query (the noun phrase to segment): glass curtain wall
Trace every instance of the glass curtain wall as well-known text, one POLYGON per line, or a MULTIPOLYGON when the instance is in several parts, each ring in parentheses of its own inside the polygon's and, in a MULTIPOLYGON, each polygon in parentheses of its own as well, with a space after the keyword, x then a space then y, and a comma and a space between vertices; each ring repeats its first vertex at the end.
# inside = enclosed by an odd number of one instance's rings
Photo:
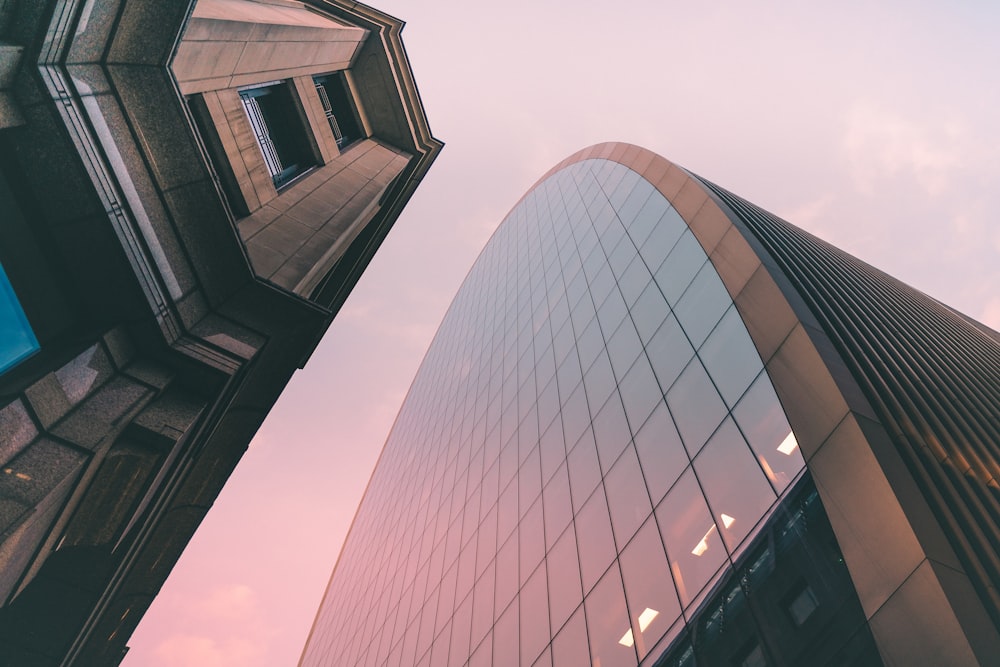
MULTIPOLYGON (((724 285, 693 234, 667 200, 638 174, 615 162, 588 160, 566 167, 539 184, 509 213, 469 273, 424 360, 388 441, 337 566, 304 654, 303 665, 512 665, 793 664, 801 657, 778 645, 747 615, 744 629, 719 641, 719 616, 706 632, 702 619, 722 602, 731 609, 750 582, 775 580, 774 516, 793 517, 807 497, 816 500, 795 439, 756 349, 724 285)), ((836 581, 842 593, 846 574, 831 534, 825 551, 798 549, 830 563, 817 568, 824 583, 811 583, 818 574, 770 585, 794 629, 810 622, 836 581)), ((834 654, 864 622, 855 597, 845 632, 831 643, 834 654)))

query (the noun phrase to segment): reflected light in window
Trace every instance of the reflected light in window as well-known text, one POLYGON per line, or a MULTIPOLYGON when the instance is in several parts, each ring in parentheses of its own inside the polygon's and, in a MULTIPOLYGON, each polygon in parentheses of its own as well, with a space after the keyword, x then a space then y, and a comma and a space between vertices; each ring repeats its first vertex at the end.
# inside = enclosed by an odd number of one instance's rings
MULTIPOLYGON (((644 632, 660 613, 650 608, 646 608, 638 617, 639 628, 640 632, 644 632)), ((632 647, 634 642, 632 629, 629 629, 618 642, 623 646, 632 647)))
POLYGON ((735 521, 735 518, 722 512, 721 518, 725 528, 727 529, 731 527, 735 521))
POLYGON ((789 433, 777 448, 777 451, 790 456, 798 447, 796 439, 793 433, 789 431, 789 433))
POLYGON ((701 556, 709 549, 707 539, 711 536, 713 531, 717 529, 716 524, 713 523, 701 540, 695 547, 691 553, 696 556, 701 556))

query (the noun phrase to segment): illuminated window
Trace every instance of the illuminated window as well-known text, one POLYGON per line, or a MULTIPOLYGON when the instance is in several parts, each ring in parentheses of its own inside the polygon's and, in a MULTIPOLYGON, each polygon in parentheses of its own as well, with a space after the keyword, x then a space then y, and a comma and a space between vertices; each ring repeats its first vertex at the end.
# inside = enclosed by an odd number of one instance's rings
POLYGON ((39 344, 9 281, 1 265, 0 267, 0 374, 8 370, 39 350, 39 344))

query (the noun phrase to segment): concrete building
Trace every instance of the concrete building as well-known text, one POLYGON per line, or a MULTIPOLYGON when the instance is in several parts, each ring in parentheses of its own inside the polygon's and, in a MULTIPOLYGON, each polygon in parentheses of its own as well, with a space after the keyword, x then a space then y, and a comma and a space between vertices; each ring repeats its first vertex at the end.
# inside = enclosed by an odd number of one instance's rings
POLYGON ((391 432, 341 553, 300 662, 302 666, 630 666, 992 665, 999 654, 1000 500, 996 483, 1000 453, 1000 335, 669 161, 633 145, 603 144, 583 150, 555 166, 513 208, 476 261, 437 333, 391 432))
POLYGON ((400 38, 401 21, 359 3, 336 0, 0 0, 0 465, 0 665, 119 665, 127 640, 287 381, 309 356, 443 145, 430 132, 400 38))

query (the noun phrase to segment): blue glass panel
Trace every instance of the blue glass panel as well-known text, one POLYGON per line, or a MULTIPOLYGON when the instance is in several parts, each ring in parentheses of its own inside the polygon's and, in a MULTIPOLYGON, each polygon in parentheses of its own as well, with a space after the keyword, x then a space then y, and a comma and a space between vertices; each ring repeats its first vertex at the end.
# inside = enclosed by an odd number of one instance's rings
POLYGON ((3 373, 38 351, 39 344, 8 279, 1 265, 0 268, 0 373, 3 373))

